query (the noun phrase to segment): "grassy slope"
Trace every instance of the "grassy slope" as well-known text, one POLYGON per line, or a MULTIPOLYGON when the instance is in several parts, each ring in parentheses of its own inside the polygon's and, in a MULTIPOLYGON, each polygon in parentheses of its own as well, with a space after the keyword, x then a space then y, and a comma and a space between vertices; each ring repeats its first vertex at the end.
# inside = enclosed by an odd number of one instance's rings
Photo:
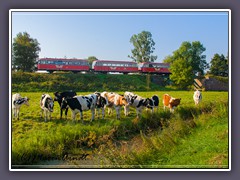
MULTIPOLYGON (((133 140, 138 142, 136 147, 134 148, 129 147, 123 151, 114 149, 114 151, 110 150, 107 154, 112 154, 110 157, 115 167, 136 168, 228 168, 229 163, 228 160, 228 125, 228 112, 227 103, 211 104, 211 108, 204 109, 204 106, 200 108, 201 112, 199 115, 192 119, 190 114, 182 119, 180 114, 186 110, 194 112, 195 109, 181 108, 181 111, 176 112, 174 116, 170 118, 170 122, 168 126, 159 131, 159 130, 153 132, 150 136, 143 132, 140 138, 133 140), (117 153, 113 152, 117 151, 117 153)), ((147 116, 147 121, 153 121, 154 118, 147 116)))
POLYGON ((151 82, 148 90, 147 83, 147 79, 145 75, 121 75, 123 74, 118 75, 98 74, 77 74, 65 73, 47 74, 31 73, 13 72, 12 75, 12 91, 17 92, 15 91, 26 92, 53 92, 57 90, 60 91, 69 90, 73 90, 78 92, 95 91, 124 91, 127 89, 130 91, 137 91, 156 90, 160 90, 164 88, 151 82))

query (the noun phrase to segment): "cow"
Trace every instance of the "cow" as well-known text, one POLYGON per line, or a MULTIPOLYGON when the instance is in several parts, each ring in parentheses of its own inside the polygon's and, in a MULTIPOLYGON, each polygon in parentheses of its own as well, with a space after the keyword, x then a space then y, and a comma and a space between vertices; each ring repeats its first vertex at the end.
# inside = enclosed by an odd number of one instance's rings
POLYGON ((77 95, 76 92, 72 91, 67 91, 63 92, 55 92, 54 94, 55 98, 54 96, 54 101, 57 101, 60 107, 60 119, 62 119, 62 115, 64 110, 65 110, 65 118, 67 118, 68 107, 63 106, 62 103, 63 98, 67 98, 76 96, 77 95))
POLYGON ((127 106, 128 104, 128 103, 125 97, 122 95, 116 93, 110 92, 105 92, 107 91, 103 92, 100 94, 104 97, 106 97, 107 101, 106 103, 106 107, 108 107, 108 114, 110 115, 112 111, 113 108, 115 108, 116 112, 116 118, 119 119, 120 119, 120 111, 122 106, 127 106))
POLYGON ((151 111, 153 114, 155 107, 158 111, 159 103, 159 97, 157 95, 153 95, 151 98, 147 98, 147 108, 152 110, 151 111))
POLYGON ((138 95, 131 92, 126 91, 124 94, 124 96, 127 100, 129 105, 125 106, 125 115, 126 117, 129 113, 129 109, 131 105, 133 107, 136 108, 137 118, 140 118, 141 116, 142 110, 147 107, 149 103, 149 99, 145 98, 142 97, 138 95))
POLYGON ((93 93, 96 94, 98 97, 96 105, 96 111, 97 111, 96 113, 99 119, 100 110, 102 110, 102 119, 104 119, 105 115, 105 110, 107 103, 107 99, 106 97, 101 95, 101 93, 97 92, 93 93))
POLYGON ((171 112, 173 113, 175 108, 180 104, 181 98, 174 98, 172 97, 168 94, 164 94, 163 97, 163 101, 164 111, 166 107, 170 108, 170 112, 171 112))
POLYGON ((68 107, 67 106, 71 109, 72 113, 72 120, 75 121, 76 114, 79 112, 80 113, 80 117, 83 124, 83 113, 81 112, 91 110, 92 117, 91 118, 91 123, 94 119, 95 115, 95 113, 94 113, 98 98, 98 95, 96 94, 90 94, 88 95, 84 95, 86 96, 81 95, 79 96, 75 96, 71 98, 63 98, 63 100, 62 102, 64 107, 68 107))
POLYGON ((42 111, 41 112, 41 118, 43 114, 44 111, 44 117, 46 123, 47 120, 49 116, 49 120, 51 120, 51 114, 53 111, 54 105, 54 101, 50 95, 48 94, 42 94, 40 101, 40 106, 42 111))
POLYGON ((12 103, 13 117, 18 119, 19 121, 19 115, 21 106, 24 104, 28 106, 29 106, 29 98, 27 97, 20 97, 22 96, 18 93, 14 94, 12 96, 12 103))
POLYGON ((195 103, 195 105, 197 105, 201 102, 202 98, 202 95, 200 91, 198 90, 197 90, 194 92, 193 99, 195 103))

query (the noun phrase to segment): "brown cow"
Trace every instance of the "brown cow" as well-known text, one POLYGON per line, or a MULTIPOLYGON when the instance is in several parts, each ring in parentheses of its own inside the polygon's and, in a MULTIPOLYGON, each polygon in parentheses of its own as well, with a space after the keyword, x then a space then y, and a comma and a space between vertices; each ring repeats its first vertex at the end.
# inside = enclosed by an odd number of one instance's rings
POLYGON ((117 119, 120 119, 120 110, 122 106, 124 106, 128 105, 127 101, 124 97, 123 95, 120 95, 116 93, 108 92, 105 92, 101 93, 101 97, 102 96, 107 98, 107 102, 106 107, 108 107, 108 114, 111 114, 113 106, 115 108, 117 116, 117 119))
POLYGON ((181 98, 174 98, 167 94, 164 94, 163 97, 163 101, 164 111, 166 107, 169 107, 170 108, 170 112, 171 112, 173 113, 175 108, 180 104, 181 98))

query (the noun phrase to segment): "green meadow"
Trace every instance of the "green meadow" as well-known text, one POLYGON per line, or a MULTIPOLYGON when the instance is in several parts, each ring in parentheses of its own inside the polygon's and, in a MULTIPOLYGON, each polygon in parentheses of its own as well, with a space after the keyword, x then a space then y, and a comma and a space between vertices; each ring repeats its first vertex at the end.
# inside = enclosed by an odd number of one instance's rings
MULTIPOLYGON (((128 117, 124 117, 123 108, 121 110, 121 119, 117 121, 115 109, 111 115, 106 114, 105 118, 95 117, 94 121, 90 123, 90 111, 84 112, 84 122, 82 123, 78 114, 77 119, 74 123, 71 118, 71 112, 69 109, 67 119, 60 119, 60 109, 58 103, 55 102, 51 120, 46 122, 41 118, 40 99, 42 93, 38 92, 19 92, 22 96, 26 96, 30 98, 30 106, 22 106, 20 112, 20 120, 10 119, 11 131, 11 158, 13 167, 17 168, 23 165, 29 165, 30 168, 37 168, 41 165, 54 165, 66 168, 70 167, 81 168, 191 168, 229 168, 229 119, 228 92, 202 92, 203 100, 199 106, 195 106, 193 100, 193 91, 156 91, 142 92, 132 91, 143 97, 150 97, 155 94, 160 97, 160 105, 158 110, 152 114, 150 111, 144 110, 141 120, 136 118, 136 110, 132 108, 128 117), (176 98, 181 98, 181 103, 172 115, 169 110, 163 111, 162 96, 165 92, 176 98)), ((93 92, 78 92, 77 95, 85 95, 93 92)), ((53 92, 44 92, 50 94, 53 98, 53 92)), ((121 94, 125 92, 120 91, 121 94)))

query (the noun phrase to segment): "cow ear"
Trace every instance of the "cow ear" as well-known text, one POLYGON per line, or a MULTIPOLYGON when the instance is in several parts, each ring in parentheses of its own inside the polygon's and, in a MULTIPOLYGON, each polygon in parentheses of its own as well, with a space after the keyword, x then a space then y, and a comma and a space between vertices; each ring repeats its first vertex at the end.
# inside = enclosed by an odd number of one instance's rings
POLYGON ((178 99, 181 100, 181 98, 178 99))

